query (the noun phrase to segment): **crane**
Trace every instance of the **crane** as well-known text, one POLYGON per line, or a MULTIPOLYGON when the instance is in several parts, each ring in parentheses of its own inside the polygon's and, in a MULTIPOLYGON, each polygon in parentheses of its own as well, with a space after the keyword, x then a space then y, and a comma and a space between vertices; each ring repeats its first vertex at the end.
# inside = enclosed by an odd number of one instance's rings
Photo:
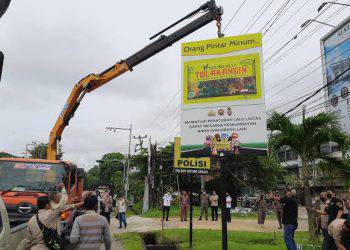
POLYGON ((74 115, 86 93, 89 93, 107 83, 118 76, 128 71, 132 71, 133 67, 137 65, 170 46, 174 43, 190 34, 213 21, 216 20, 219 28, 223 9, 217 6, 214 0, 210 0, 198 8, 166 28, 162 30, 150 38, 150 41, 159 35, 159 38, 126 59, 118 62, 109 68, 98 74, 90 74, 78 82, 73 88, 64 106, 51 131, 47 151, 47 158, 53 160, 57 159, 58 151, 58 147, 63 131, 74 115), (201 12, 205 13, 176 31, 168 35, 163 35, 163 33, 183 21, 201 12))

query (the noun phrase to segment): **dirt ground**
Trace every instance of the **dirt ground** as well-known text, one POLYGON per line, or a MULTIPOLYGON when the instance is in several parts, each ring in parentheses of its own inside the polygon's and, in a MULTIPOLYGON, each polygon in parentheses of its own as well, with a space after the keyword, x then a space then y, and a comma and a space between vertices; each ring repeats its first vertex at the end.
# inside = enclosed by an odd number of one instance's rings
MULTIPOLYGON (((118 229, 117 220, 114 218, 111 219, 111 229, 113 234, 116 234, 135 231, 138 232, 143 232, 157 230, 162 230, 162 223, 161 219, 157 218, 146 218, 139 216, 132 216, 127 219, 128 225, 126 229, 118 229)), ((243 231, 251 231, 268 232, 279 231, 278 226, 277 220, 266 220, 264 228, 260 228, 257 223, 257 219, 237 219, 233 217, 232 222, 228 224, 228 230, 243 231)), ((221 220, 215 221, 207 220, 209 221, 203 220, 199 221, 198 218, 193 218, 193 229, 221 229, 221 220)), ((189 228, 189 221, 185 222, 181 222, 179 217, 170 217, 169 220, 171 221, 164 221, 163 225, 165 229, 176 228, 189 228)), ((308 229, 306 211, 303 207, 299 208, 298 231, 307 231, 308 229)))

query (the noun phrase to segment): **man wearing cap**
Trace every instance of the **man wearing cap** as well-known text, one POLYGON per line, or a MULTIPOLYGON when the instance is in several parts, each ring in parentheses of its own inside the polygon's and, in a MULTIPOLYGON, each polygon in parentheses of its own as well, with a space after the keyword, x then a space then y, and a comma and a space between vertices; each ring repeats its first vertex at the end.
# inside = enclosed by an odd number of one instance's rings
POLYGON ((297 220, 298 214, 298 206, 297 201, 295 196, 296 192, 296 191, 289 188, 288 187, 285 191, 285 195, 282 199, 278 196, 274 196, 273 194, 270 194, 270 197, 275 200, 281 202, 282 206, 282 222, 284 230, 284 239, 286 246, 288 250, 297 250, 296 244, 294 240, 294 233, 298 226, 297 220))
POLYGON ((70 238, 70 242, 72 246, 72 249, 99 249, 102 242, 102 237, 106 250, 111 250, 111 237, 109 225, 107 220, 105 217, 98 214, 96 212, 98 208, 98 200, 97 196, 93 195, 88 195, 84 200, 84 206, 87 210, 84 214, 77 217, 74 222, 70 238))

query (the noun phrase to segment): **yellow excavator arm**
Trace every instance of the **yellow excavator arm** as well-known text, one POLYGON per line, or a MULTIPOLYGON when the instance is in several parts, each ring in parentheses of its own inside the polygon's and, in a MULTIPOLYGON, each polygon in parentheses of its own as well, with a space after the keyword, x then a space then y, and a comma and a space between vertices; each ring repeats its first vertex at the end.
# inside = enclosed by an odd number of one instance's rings
POLYGON ((170 46, 177 41, 215 20, 220 21, 223 10, 221 7, 217 7, 214 0, 211 0, 190 13, 173 24, 169 26, 150 38, 151 40, 160 34, 159 38, 147 46, 123 61, 121 61, 99 74, 91 74, 81 80, 75 85, 56 122, 50 133, 49 142, 47 152, 47 158, 53 160, 57 159, 58 152, 57 152, 59 143, 64 129, 68 125, 70 120, 79 106, 83 98, 87 92, 90 92, 107 83, 116 77, 130 70, 135 66, 170 46), (200 12, 204 12, 204 14, 176 31, 169 35, 160 35, 164 32, 186 19, 190 18, 199 13, 200 12))

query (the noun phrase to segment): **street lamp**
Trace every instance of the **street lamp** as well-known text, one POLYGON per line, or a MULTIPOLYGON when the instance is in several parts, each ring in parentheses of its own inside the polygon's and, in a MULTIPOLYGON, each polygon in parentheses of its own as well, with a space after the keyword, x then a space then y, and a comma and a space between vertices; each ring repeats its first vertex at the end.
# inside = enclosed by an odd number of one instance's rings
POLYGON ((341 3, 331 2, 324 2, 318 7, 317 11, 319 12, 328 4, 332 4, 344 6, 350 6, 350 4, 341 3))
POLYGON ((34 141, 31 143, 26 144, 25 151, 25 158, 27 158, 27 155, 29 150, 29 146, 34 146, 33 150, 35 151, 37 143, 38 142, 34 141))
POLYGON ((336 26, 323 22, 313 19, 310 19, 306 21, 301 25, 301 29, 302 28, 306 27, 309 23, 314 22, 319 23, 324 25, 329 26, 334 28, 336 26))
MULTIPOLYGON (((131 123, 129 128, 113 127, 106 127, 107 130, 113 132, 117 132, 117 130, 125 130, 129 131, 129 143, 128 152, 127 167, 126 172, 124 169, 124 173, 126 173, 125 187, 125 196, 127 200, 127 196, 129 187, 129 180, 128 176, 130 167, 131 149, 131 143, 132 129, 132 125, 131 123)), ((124 165, 125 167, 125 164, 124 165)))

